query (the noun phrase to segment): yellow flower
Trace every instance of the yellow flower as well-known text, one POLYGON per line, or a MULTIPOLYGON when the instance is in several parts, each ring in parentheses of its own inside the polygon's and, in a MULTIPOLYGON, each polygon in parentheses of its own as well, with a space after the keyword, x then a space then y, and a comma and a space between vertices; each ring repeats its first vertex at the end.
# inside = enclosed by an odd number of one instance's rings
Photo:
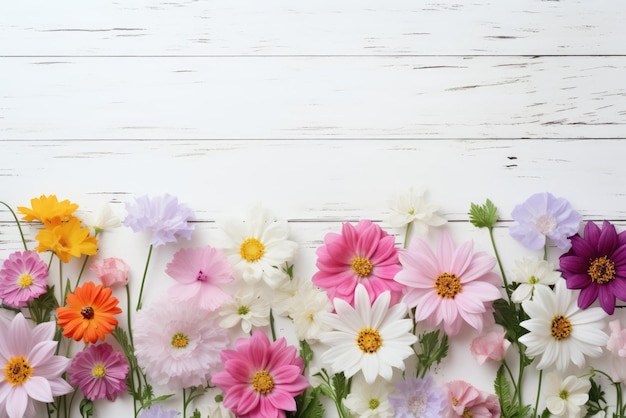
POLYGON ((51 225, 40 231, 36 238, 39 242, 39 246, 35 249, 40 252, 51 250, 65 263, 69 262, 72 256, 79 257, 83 254, 90 255, 96 254, 97 250, 97 239, 90 235, 89 228, 82 227, 79 218, 71 217, 65 222, 60 223, 57 225, 51 225))
POLYGON ((32 208, 22 207, 18 207, 18 211, 25 215, 22 219, 28 222, 35 220, 41 221, 46 227, 52 225, 58 225, 62 222, 67 221, 69 218, 78 207, 78 205, 65 200, 59 202, 56 195, 47 196, 43 195, 38 198, 31 199, 31 204, 32 208))

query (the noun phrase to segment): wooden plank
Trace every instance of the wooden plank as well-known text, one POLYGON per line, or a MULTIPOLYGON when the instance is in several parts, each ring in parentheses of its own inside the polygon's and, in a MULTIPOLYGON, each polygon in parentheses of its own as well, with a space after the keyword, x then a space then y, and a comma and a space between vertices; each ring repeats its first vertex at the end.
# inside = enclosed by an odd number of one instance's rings
POLYGON ((382 3, 375 0, 351 0, 338 3, 332 0, 298 3, 286 0, 222 2, 218 1, 203 2, 183 0, 173 2, 135 1, 131 4, 124 2, 65 0, 62 5, 43 0, 0 3, 0 6, 0 51, 0 55, 72 56, 97 55, 421 55, 543 55, 579 54, 588 55, 624 54, 626 50, 621 34, 626 15, 626 4, 620 1, 608 0, 589 1, 577 0, 562 2, 535 0, 519 2, 497 2, 482 0, 468 2, 419 0, 393 0, 382 3))
POLYGON ((1 95, 0 139, 280 139, 327 138, 623 138, 626 119, 626 57, 303 57, 49 58, 0 58, 0 80, 5 80, 1 95))

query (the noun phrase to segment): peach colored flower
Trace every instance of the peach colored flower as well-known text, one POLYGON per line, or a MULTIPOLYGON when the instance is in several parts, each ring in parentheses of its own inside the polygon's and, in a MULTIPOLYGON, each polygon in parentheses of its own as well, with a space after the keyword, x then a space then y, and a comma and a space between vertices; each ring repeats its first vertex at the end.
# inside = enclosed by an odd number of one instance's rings
POLYGON ((129 267, 122 259, 114 257, 108 257, 110 258, 101 259, 96 261, 91 265, 90 269, 100 280, 104 286, 111 287, 117 284, 126 285, 128 282, 129 267))

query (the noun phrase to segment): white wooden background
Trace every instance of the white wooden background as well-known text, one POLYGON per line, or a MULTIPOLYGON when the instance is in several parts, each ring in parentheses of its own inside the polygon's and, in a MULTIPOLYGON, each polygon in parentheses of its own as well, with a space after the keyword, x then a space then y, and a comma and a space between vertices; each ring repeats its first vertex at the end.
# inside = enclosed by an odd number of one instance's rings
MULTIPOLYGON (((210 243, 218 215, 241 215, 247 203, 260 202, 291 223, 292 238, 302 244, 296 262, 296 272, 309 277, 315 272, 315 252, 327 231, 339 232, 342 222, 370 218, 401 239, 403 234, 384 223, 389 195, 412 186, 425 188, 450 222, 446 227, 458 241, 474 238, 478 249, 490 250, 486 235, 467 223, 468 204, 490 198, 499 206, 503 221, 496 233, 507 264, 528 253, 506 236, 511 209, 534 192, 548 191, 568 199, 586 220, 608 219, 625 228, 626 133, 626 2, 611 0, 538 1, 411 1, 407 0, 291 1, 134 1, 26 0, 0 2, 0 198, 13 206, 26 205, 32 197, 50 193, 74 201, 87 210, 106 200, 123 215, 123 204, 135 195, 173 193, 194 209, 198 222, 193 241, 160 249, 152 265, 153 285, 147 289, 145 306, 171 284, 162 270, 178 247, 210 243)), ((491 391, 494 367, 476 367, 466 351, 473 334, 467 331, 460 339, 437 375, 438 382, 478 375, 473 384, 491 391)), ((145 239, 123 228, 104 235, 100 250, 103 256, 123 256, 132 266, 132 278, 140 279, 147 246, 145 239)), ((19 237, 5 210, 0 216, 0 258, 19 248, 19 237)), ((98 403, 98 417, 106 417, 131 405, 98 403)))

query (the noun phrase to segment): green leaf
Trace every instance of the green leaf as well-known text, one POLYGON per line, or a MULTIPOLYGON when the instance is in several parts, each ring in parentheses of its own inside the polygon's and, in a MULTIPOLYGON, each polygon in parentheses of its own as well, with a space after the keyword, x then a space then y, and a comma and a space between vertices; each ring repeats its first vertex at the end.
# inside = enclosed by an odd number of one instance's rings
POLYGON ((605 397, 605 393, 600 385, 591 377, 589 378, 591 385, 589 392, 588 391, 589 398, 586 404, 587 408, 587 411, 584 418, 588 418, 593 416, 601 411, 607 412, 608 408, 605 397))
POLYGON ((201 418, 201 414, 199 410, 197 409, 195 409, 193 413, 191 418, 201 418))
POLYGON ((448 336, 444 333, 440 340, 440 330, 436 330, 420 335, 419 342, 421 348, 421 352, 417 357, 423 375, 431 368, 433 364, 438 364, 447 356, 449 347, 448 342, 448 336))
POLYGON ((495 322, 503 327, 506 332, 506 338, 510 341, 517 342, 520 337, 529 332, 519 324, 520 322, 525 319, 526 314, 519 311, 517 305, 511 302, 511 303, 503 299, 499 299, 493 302, 494 316, 495 322))
POLYGON ((513 402, 510 385, 508 381, 505 372, 505 368, 503 364, 498 369, 494 383, 494 391, 498 398, 500 403, 501 411, 503 417, 508 416, 506 413, 510 413, 513 405, 513 402))
POLYGON ((46 292, 35 299, 29 302, 29 307, 33 317, 33 320, 38 324, 50 321, 52 312, 54 312, 59 305, 54 293, 55 287, 53 286, 46 286, 46 292))
POLYGON ((475 226, 479 228, 485 228, 483 227, 491 228, 495 225, 498 220, 497 209, 495 205, 488 199, 487 199, 484 205, 479 205, 472 203, 470 208, 469 215, 469 219, 471 223, 475 226))
POLYGON ((295 398, 297 407, 296 412, 289 412, 286 417, 293 418, 323 418, 325 410, 322 403, 319 398, 321 393, 320 387, 315 388, 309 387, 301 394, 295 398))
POLYGON ((94 411, 94 407, 93 402, 85 398, 83 398, 80 404, 79 408, 81 415, 83 418, 87 418, 93 416, 94 411))
POLYGON ((309 365, 311 360, 313 359, 314 353, 310 346, 306 340, 301 340, 300 343, 300 348, 299 352, 300 356, 303 360, 305 365, 305 369, 307 369, 309 365))

